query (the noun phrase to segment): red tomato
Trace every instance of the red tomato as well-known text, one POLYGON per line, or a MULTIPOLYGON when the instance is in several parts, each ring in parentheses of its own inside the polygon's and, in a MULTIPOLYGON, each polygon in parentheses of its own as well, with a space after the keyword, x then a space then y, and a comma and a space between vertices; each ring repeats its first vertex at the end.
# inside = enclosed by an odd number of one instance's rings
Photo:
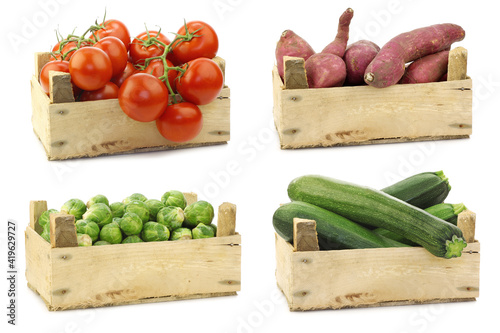
POLYGON ((68 61, 60 60, 54 60, 46 63, 42 68, 40 74, 39 79, 41 86, 45 93, 49 94, 49 72, 52 71, 57 71, 69 73, 69 63, 68 61))
MULTIPOLYGON (((98 40, 109 36, 113 36, 119 38, 123 43, 128 51, 130 42, 130 34, 125 24, 120 21, 110 19, 112 20, 107 20, 100 25, 105 27, 101 29, 94 32, 98 40)), ((90 36, 91 39, 95 39, 94 36, 90 36)))
POLYGON ((127 78, 132 75, 136 73, 137 71, 133 64, 131 62, 127 62, 126 66, 123 72, 116 76, 111 79, 111 82, 115 83, 119 88, 127 78))
MULTIPOLYGON (((159 78, 164 75, 164 68, 163 63, 161 59, 156 59, 151 61, 150 61, 149 65, 143 70, 142 71, 138 71, 138 73, 147 73, 159 78)), ((174 91, 175 89, 175 79, 177 76, 178 72, 175 70, 168 70, 168 79, 170 86, 174 91)), ((167 66, 169 67, 173 67, 173 65, 167 58, 166 60, 167 66)))
POLYGON ((126 48, 122 41, 116 37, 110 36, 109 37, 105 37, 99 40, 94 46, 103 50, 107 54, 110 59, 112 63, 112 77, 116 76, 123 72, 127 64, 128 57, 128 53, 126 48))
POLYGON ((183 74, 179 73, 178 80, 176 80, 176 89, 185 101, 193 103, 197 105, 205 105, 217 98, 223 88, 224 82, 223 74, 219 66, 213 61, 207 58, 198 58, 187 63, 183 68, 187 68, 183 74))
POLYGON ((168 140, 175 142, 185 142, 193 139, 201 132, 203 125, 203 119, 202 114, 198 106, 188 102, 183 102, 181 103, 169 105, 161 116, 156 122, 157 129, 159 130, 160 134, 168 140))
POLYGON ((76 51, 69 62, 69 71, 72 77, 72 82, 81 89, 89 91, 102 88, 112 78, 112 64, 110 59, 104 51, 95 47, 85 47, 76 51))
MULTIPOLYGON (((173 63, 176 64, 182 64, 194 59, 202 57, 210 58, 214 58, 217 53, 219 44, 217 35, 214 29, 209 25, 201 21, 193 21, 186 24, 188 32, 200 37, 194 37, 189 41, 175 42, 172 50, 173 56, 173 63), (175 60, 179 61, 176 63, 175 60)), ((178 30, 178 34, 183 35, 187 34, 186 33, 185 25, 178 30)))
POLYGON ((98 100, 113 99, 118 98, 119 87, 115 84, 111 82, 107 82, 105 86, 97 90, 91 91, 83 91, 80 96, 80 101, 93 101, 98 100))
POLYGON ((118 97, 120 105, 125 114, 136 121, 147 122, 153 121, 160 117, 165 110, 168 104, 168 92, 164 83, 152 75, 143 73, 138 73, 127 78, 120 88, 118 97))
MULTIPOLYGON (((55 53, 55 57, 51 55, 50 60, 61 60, 63 55, 64 57, 65 55, 64 60, 69 61, 74 53, 78 48, 78 45, 76 41, 70 41, 64 45, 62 49, 59 54, 59 49, 60 43, 59 43, 53 48, 52 52, 55 53)), ((80 44, 80 48, 88 46, 92 46, 87 42, 83 42, 80 44)))
POLYGON ((151 37, 156 37, 160 41, 167 45, 170 44, 170 40, 166 36, 161 33, 157 31, 149 30, 149 38, 147 31, 140 34, 130 43, 130 55, 131 59, 134 64, 143 63, 145 59, 162 55, 164 51, 164 47, 147 41, 151 37), (146 41, 146 46, 142 41, 146 41))

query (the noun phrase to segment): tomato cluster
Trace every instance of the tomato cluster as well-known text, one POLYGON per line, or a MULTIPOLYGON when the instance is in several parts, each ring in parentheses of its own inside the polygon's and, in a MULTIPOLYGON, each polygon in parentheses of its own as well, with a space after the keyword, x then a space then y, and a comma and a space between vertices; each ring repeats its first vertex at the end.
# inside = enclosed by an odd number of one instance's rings
POLYGON ((218 52, 218 37, 213 28, 206 23, 199 21, 185 22, 171 41, 159 30, 147 30, 131 38, 127 27, 119 20, 106 20, 101 24, 92 25, 83 36, 70 35, 61 39, 52 50, 51 60, 42 69, 40 75, 40 83, 43 90, 49 93, 49 71, 58 71, 70 73, 76 101, 86 101, 117 98, 123 112, 136 121, 145 122, 156 121, 156 126, 161 135, 170 141, 183 142, 191 140, 199 134, 203 126, 203 116, 198 106, 211 103, 221 93, 224 83, 222 70, 212 59, 218 52))

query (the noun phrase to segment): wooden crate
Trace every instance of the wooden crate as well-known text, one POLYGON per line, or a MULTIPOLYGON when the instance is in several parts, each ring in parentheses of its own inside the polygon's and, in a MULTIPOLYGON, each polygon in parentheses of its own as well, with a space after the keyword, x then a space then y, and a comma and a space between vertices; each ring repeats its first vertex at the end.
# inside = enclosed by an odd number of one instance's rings
MULTIPOLYGON (((29 287, 40 295, 50 311, 58 310, 156 302, 175 300, 234 295, 240 290, 241 272, 241 236, 235 232, 235 222, 236 206, 229 203, 221 204, 218 213, 218 236, 213 238, 178 241, 155 242, 84 247, 54 247, 57 238, 65 237, 56 231, 51 234, 51 244, 43 239, 35 230, 40 229, 38 218, 47 208, 46 201, 32 201, 30 208, 30 224, 25 231, 26 257, 26 276, 29 287)), ((51 227, 60 224, 60 220, 69 216, 61 214, 51 214, 51 227)), ((188 203, 196 201, 196 195, 186 195, 188 203)), ((66 241, 76 236, 73 223, 73 233, 66 234, 66 241)))
POLYGON ((303 62, 301 58, 286 58, 285 63, 285 82, 281 79, 275 65, 273 72, 274 121, 278 132, 282 149, 401 142, 446 139, 468 138, 472 132, 472 80, 466 76, 467 51, 460 46, 450 52, 448 81, 422 84, 400 84, 385 88, 375 88, 367 86, 341 87, 314 89, 308 89, 303 62))
MULTIPOLYGON (((200 106, 204 122, 202 132, 194 139, 184 143, 174 143, 162 137, 156 128, 156 122, 143 123, 134 120, 125 115, 121 109, 117 99, 82 102, 74 102, 70 81, 70 75, 66 73, 52 72, 51 96, 47 96, 41 88, 39 81, 39 73, 44 64, 49 61, 50 53, 35 53, 35 74, 31 80, 32 112, 32 123, 34 131, 44 147, 49 160, 60 160, 83 157, 174 149, 227 143, 230 138, 230 89, 225 85, 220 95, 215 101, 207 105, 200 106)), ((224 60, 218 57, 214 59, 224 71, 225 65, 224 60)))
POLYGON ((436 257, 423 248, 390 248, 318 251, 313 248, 318 245, 314 221, 294 219, 294 246, 276 234, 276 277, 278 286, 284 293, 291 311, 298 311, 324 309, 334 309, 412 304, 453 302, 475 300, 479 295, 479 279, 480 245, 474 238, 475 214, 467 210, 459 215, 459 225, 468 244, 459 258, 447 259, 436 257), (314 223, 313 233, 307 226, 301 228, 295 226, 310 222, 314 223))

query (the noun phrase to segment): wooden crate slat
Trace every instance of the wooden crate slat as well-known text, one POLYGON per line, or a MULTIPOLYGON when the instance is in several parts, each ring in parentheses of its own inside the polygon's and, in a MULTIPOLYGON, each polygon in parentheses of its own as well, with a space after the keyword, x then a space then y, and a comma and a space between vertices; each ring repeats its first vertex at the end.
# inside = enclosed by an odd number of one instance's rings
POLYGON ((475 246, 464 250, 461 258, 447 259, 435 257, 422 248, 372 249, 305 252, 293 252, 292 246, 277 235, 277 251, 285 251, 278 257, 289 256, 290 267, 280 263, 276 275, 283 278, 277 282, 286 295, 291 310, 336 309, 372 305, 393 302, 423 303, 440 300, 454 299, 455 300, 476 298, 479 294, 479 253, 472 250, 475 246), (292 275, 284 280, 285 275, 292 275), (290 271, 283 271, 290 268, 290 271))
MULTIPOLYGON (((366 86, 360 87, 347 87, 316 89, 279 90, 280 97, 275 103, 275 119, 281 142, 282 148, 293 148, 340 145, 388 139, 417 139, 421 137, 461 137, 470 135, 472 131, 472 80, 467 80, 408 85, 398 85, 381 89, 366 86)), ((275 89, 282 86, 282 82, 275 67, 274 71, 275 89)))
POLYGON ((53 272, 52 285, 52 305, 61 308, 83 305, 89 303, 97 306, 148 298, 175 295, 179 296, 195 294, 238 291, 240 287, 240 265, 241 247, 228 244, 240 244, 240 236, 236 236, 186 241, 110 245, 97 247, 79 248, 59 248, 53 250, 52 261, 53 272))

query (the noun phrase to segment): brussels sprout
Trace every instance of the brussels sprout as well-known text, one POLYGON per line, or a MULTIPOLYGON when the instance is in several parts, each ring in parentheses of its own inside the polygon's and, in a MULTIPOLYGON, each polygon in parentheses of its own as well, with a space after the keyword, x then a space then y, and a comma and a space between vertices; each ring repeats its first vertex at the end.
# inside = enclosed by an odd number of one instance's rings
POLYGON ((84 247, 88 246, 92 246, 92 240, 90 236, 86 234, 77 233, 77 238, 78 246, 84 246, 84 247))
POLYGON ((159 223, 155 222, 148 222, 144 224, 144 227, 141 234, 142 235, 142 239, 146 242, 159 241, 166 241, 169 239, 170 233, 167 227, 159 223))
POLYGON ((179 207, 170 206, 162 208, 158 213, 157 216, 157 222, 164 225, 171 231, 181 227, 184 220, 184 211, 179 207))
POLYGON ((112 244, 106 241, 100 240, 96 242, 92 245, 95 246, 110 245, 112 244))
POLYGON ((160 210, 166 206, 159 200, 155 199, 148 199, 145 203, 149 210, 149 221, 157 221, 157 215, 159 211, 160 210))
POLYGON ((125 211, 125 204, 122 202, 114 202, 109 206, 112 212, 113 216, 114 217, 122 217, 125 211))
POLYGON ((50 214, 54 213, 58 213, 59 212, 55 209, 49 209, 41 214, 38 220, 39 225, 43 227, 47 224, 50 224, 50 214))
POLYGON ((75 223, 76 227, 76 231, 77 233, 86 234, 90 236, 93 242, 98 241, 100 229, 97 223, 92 221, 86 220, 79 220, 75 223))
POLYGON ((188 206, 184 209, 185 221, 185 226, 191 229, 195 227, 200 223, 207 225, 211 224, 214 217, 214 211, 213 206, 209 203, 205 201, 198 201, 188 206))
POLYGON ((217 226, 214 224, 212 223, 208 226, 211 227, 214 231, 214 237, 216 237, 217 233, 217 226))
POLYGON ((108 206, 109 206, 109 202, 106 196, 99 194, 97 195, 96 195, 90 199, 89 200, 86 205, 87 205, 87 208, 90 208, 93 204, 98 203, 102 203, 108 206))
POLYGON ((192 239, 192 233, 191 229, 187 228, 179 228, 172 231, 170 240, 185 240, 192 239))
POLYGON ((46 223, 43 227, 43 232, 42 230, 41 237, 43 238, 48 242, 50 243, 50 223, 46 223))
POLYGON ((203 223, 199 223, 193 230, 192 228, 192 235, 193 239, 209 238, 214 237, 214 233, 213 229, 209 226, 203 223))
POLYGON ((187 202, 182 192, 174 190, 164 193, 160 200, 164 203, 165 206, 170 206, 179 207, 183 209, 187 206, 187 202))
POLYGON ((127 237, 122 241, 122 244, 131 243, 139 243, 144 241, 137 235, 132 235, 127 237))
POLYGON ((113 244, 117 244, 121 243, 122 239, 122 233, 118 223, 114 222, 109 223, 103 226, 100 232, 100 240, 109 242, 109 243, 113 244))
POLYGON ((143 223, 145 223, 149 221, 149 211, 148 207, 145 203, 141 201, 135 200, 136 201, 132 201, 125 206, 125 213, 129 212, 137 214, 141 219, 143 223))
POLYGON ((141 219, 137 214, 129 212, 126 212, 123 216, 119 221, 118 223, 120 227, 124 234, 128 236, 135 235, 139 234, 142 230, 143 226, 143 223, 141 219))
POLYGON ((140 201, 145 202, 147 199, 143 194, 139 193, 135 193, 127 197, 123 200, 123 203, 127 205, 128 204, 133 201, 140 201))
POLYGON ((83 215, 83 219, 96 222, 101 228, 105 225, 112 222, 113 217, 110 207, 102 203, 96 203, 89 208, 83 215))
POLYGON ((79 220, 82 219, 82 215, 86 212, 87 208, 86 204, 81 200, 79 199, 71 199, 66 202, 65 202, 61 208, 60 212, 63 213, 67 214, 71 214, 75 216, 75 220, 79 220))

